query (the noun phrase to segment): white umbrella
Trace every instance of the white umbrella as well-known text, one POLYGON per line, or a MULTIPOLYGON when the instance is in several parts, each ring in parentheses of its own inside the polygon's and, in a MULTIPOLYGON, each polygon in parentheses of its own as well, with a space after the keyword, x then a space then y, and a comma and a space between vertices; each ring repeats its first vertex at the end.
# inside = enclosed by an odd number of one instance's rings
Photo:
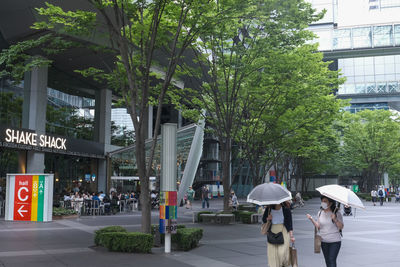
POLYGON ((364 205, 355 193, 347 188, 344 187, 339 185, 333 184, 332 185, 328 185, 316 188, 316 190, 320 192, 322 196, 326 196, 341 203, 345 205, 355 207, 353 208, 358 208, 365 209, 364 205))
POLYGON ((255 187, 247 196, 247 202, 252 203, 259 205, 268 205, 279 204, 285 201, 291 200, 292 198, 291 192, 279 184, 271 183, 265 183, 255 187))

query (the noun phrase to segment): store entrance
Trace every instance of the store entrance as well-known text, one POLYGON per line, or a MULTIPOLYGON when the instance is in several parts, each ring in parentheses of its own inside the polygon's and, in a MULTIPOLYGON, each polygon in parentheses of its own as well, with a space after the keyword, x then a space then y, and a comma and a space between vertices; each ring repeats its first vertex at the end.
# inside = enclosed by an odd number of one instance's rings
POLYGON ((45 158, 45 173, 54 173, 54 194, 56 199, 79 189, 80 192, 97 192, 97 172, 98 160, 93 158, 80 157, 67 155, 46 153, 45 158))

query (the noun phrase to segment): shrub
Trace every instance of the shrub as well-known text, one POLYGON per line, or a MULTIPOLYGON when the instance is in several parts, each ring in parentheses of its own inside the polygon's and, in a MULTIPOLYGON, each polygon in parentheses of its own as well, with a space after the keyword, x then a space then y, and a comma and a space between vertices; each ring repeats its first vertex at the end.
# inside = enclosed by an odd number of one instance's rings
POLYGON ((150 253, 153 246, 153 237, 151 234, 147 234, 138 232, 107 232, 101 234, 102 238, 102 242, 105 247, 110 251, 121 252, 133 252, 146 253, 150 253))
POLYGON ((213 212, 209 211, 200 211, 202 212, 198 212, 197 215, 197 222, 202 222, 202 218, 201 218, 200 214, 213 214, 213 212))
POLYGON ((199 242, 201 239, 203 235, 203 229, 199 228, 182 228, 177 230, 177 234, 172 235, 172 242, 176 244, 177 244, 178 249, 186 251, 190 250, 198 246, 199 242))
POLYGON ((240 221, 240 215, 241 211, 232 211, 232 215, 233 213, 235 217, 235 221, 240 221))
POLYGON ((251 204, 250 205, 248 204, 241 204, 238 206, 238 210, 241 211, 248 211, 252 212, 256 211, 256 206, 251 204))
MULTIPOLYGON (((152 224, 151 227, 151 233, 154 238, 155 238, 156 233, 159 232, 159 225, 157 224, 152 224)), ((160 234, 160 243, 163 244, 165 240, 165 234, 160 234)), ((186 228, 186 225, 180 224, 178 224, 177 227, 177 229, 182 229, 186 228)))
POLYGON ((124 228, 120 226, 109 226, 95 231, 95 235, 94 240, 96 246, 104 245, 103 240, 103 235, 104 233, 117 232, 126 232, 128 231, 124 228))
POLYGON ((254 215, 254 212, 245 211, 241 211, 239 212, 240 220, 244 223, 251 224, 251 217, 253 213, 254 215))
POLYGON ((73 209, 69 209, 53 207, 53 216, 64 216, 75 215, 78 213, 73 209))
POLYGON ((368 201, 372 201, 372 197, 371 196, 367 196, 366 198, 365 196, 365 200, 368 201))

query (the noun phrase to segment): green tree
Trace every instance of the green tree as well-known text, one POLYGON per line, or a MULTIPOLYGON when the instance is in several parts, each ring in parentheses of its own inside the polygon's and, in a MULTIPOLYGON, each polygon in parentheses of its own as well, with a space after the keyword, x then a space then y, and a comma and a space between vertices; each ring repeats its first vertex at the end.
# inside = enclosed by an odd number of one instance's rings
MULTIPOLYGON (((221 149, 222 171, 222 178, 224 189, 224 209, 229 209, 230 177, 230 167, 232 147, 232 143, 239 138, 240 130, 244 123, 255 121, 253 107, 257 105, 261 109, 276 105, 272 102, 286 97, 284 93, 277 90, 287 85, 286 80, 291 80, 290 89, 284 90, 288 94, 294 87, 295 80, 291 79, 289 70, 292 66, 285 67, 290 55, 295 66, 303 64, 301 55, 294 61, 298 47, 303 45, 308 40, 312 39, 312 34, 305 30, 311 22, 319 20, 323 14, 315 14, 310 4, 300 0, 275 0, 262 2, 258 1, 226 1, 217 1, 218 8, 225 16, 229 17, 229 23, 213 25, 209 32, 200 35, 195 46, 198 50, 194 53, 198 65, 196 69, 185 66, 182 73, 191 77, 198 86, 185 94, 181 92, 179 96, 174 95, 175 102, 183 108, 184 104, 195 109, 187 110, 182 114, 192 116, 194 110, 207 110, 206 119, 220 143, 221 149), (279 79, 275 79, 278 75, 278 68, 281 72, 279 79), (183 100, 189 95, 190 99, 183 100)), ((294 97, 291 101, 297 101, 294 97)), ((296 76, 301 79, 301 75, 296 76)))
POLYGON ((251 95, 254 99, 246 109, 248 116, 243 122, 243 126, 239 139, 244 154, 249 161, 253 174, 253 186, 261 183, 263 178, 270 167, 275 166, 275 170, 289 171, 289 165, 294 166, 294 162, 298 162, 298 157, 308 157, 328 150, 326 140, 335 136, 331 130, 332 123, 337 117, 341 103, 334 96, 332 92, 343 80, 338 78, 338 72, 328 70, 329 62, 322 62, 322 53, 317 53, 316 47, 305 45, 284 53, 278 53, 270 59, 275 63, 270 65, 262 79, 257 79, 255 84, 262 88, 260 93, 251 95))
POLYGON ((400 162, 400 122, 398 116, 390 111, 380 110, 365 110, 354 114, 348 113, 344 114, 344 119, 342 143, 340 150, 339 162, 343 170, 350 170, 352 169, 361 173, 362 179, 359 184, 361 188, 369 190, 374 186, 381 183, 382 175, 386 172, 392 172, 399 169, 398 162, 400 162))
POLYGON ((85 10, 75 10, 65 11, 61 7, 46 3, 46 7, 36 9, 42 20, 35 23, 34 28, 47 33, 37 39, 24 41, 14 45, 0 54, 0 64, 3 68, 2 75, 11 75, 15 77, 22 77, 23 73, 35 67, 52 64, 52 54, 58 54, 69 49, 82 47, 93 50, 93 55, 97 55, 100 62, 105 63, 101 68, 93 66, 76 71, 82 74, 119 91, 131 116, 135 130, 136 157, 139 177, 141 182, 142 226, 142 232, 150 232, 150 208, 149 177, 154 156, 158 132, 160 127, 161 108, 164 103, 167 91, 178 83, 174 76, 177 65, 182 63, 186 49, 197 39, 198 34, 207 28, 209 24, 218 20, 218 16, 214 1, 206 0, 179 0, 175 1, 163 0, 148 1, 144 0, 87 0, 89 7, 85 10), (147 135, 148 111, 149 105, 157 105, 152 145, 148 159, 146 163, 145 142, 147 135), (104 60, 104 55, 114 55, 114 62, 108 65, 104 60), (44 57, 33 57, 28 53, 34 47, 36 54, 39 50, 44 57))

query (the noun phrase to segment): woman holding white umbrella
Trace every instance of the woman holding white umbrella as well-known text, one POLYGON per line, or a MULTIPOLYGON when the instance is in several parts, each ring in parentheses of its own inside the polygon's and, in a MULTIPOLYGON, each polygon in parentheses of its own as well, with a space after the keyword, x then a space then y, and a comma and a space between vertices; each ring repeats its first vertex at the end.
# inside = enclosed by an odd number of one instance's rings
POLYGON ((336 261, 341 245, 341 231, 344 226, 343 222, 343 218, 341 214, 336 205, 336 201, 332 199, 325 196, 321 196, 321 209, 318 213, 318 217, 316 221, 310 214, 307 214, 307 217, 314 225, 319 231, 319 235, 321 238, 321 246, 327 267, 337 267, 336 261))

